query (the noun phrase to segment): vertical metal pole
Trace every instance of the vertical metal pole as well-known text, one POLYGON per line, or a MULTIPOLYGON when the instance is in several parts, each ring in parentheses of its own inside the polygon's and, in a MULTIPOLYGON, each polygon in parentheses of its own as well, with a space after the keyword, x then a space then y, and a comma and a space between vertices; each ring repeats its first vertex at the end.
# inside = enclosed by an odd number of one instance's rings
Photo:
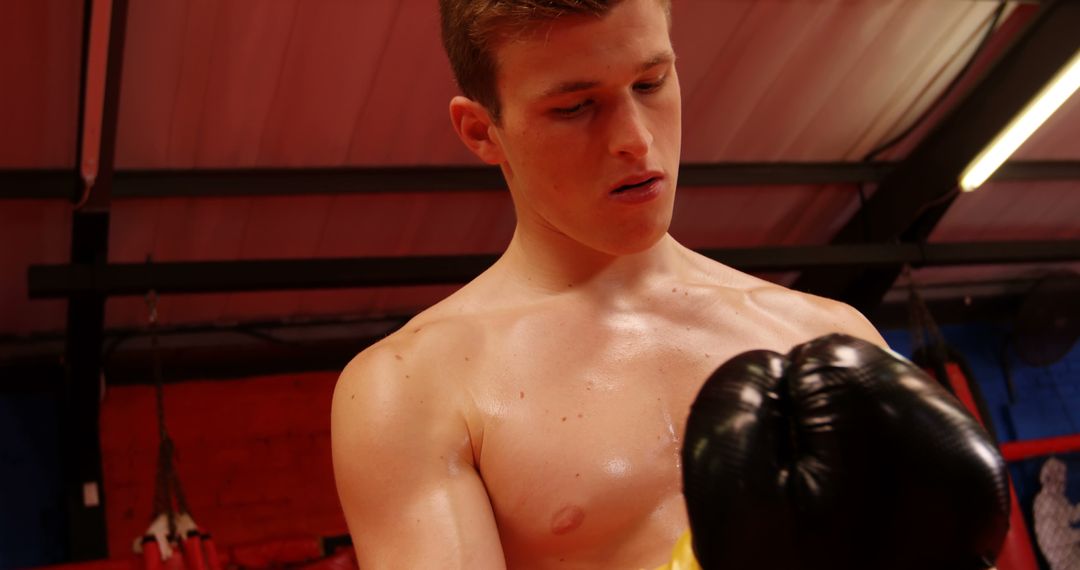
MULTIPOLYGON (((71 262, 83 264, 106 264, 108 252, 109 212, 114 165, 115 145, 128 0, 86 0, 84 7, 84 44, 79 113, 79 134, 76 151, 75 209, 72 222, 71 262)), ((105 297, 99 294, 79 294, 69 297, 65 354, 65 377, 61 425, 65 496, 68 509, 68 558, 74 562, 108 557, 108 546, 99 421, 102 380, 102 351, 104 339, 105 297)))
MULTIPOLYGON (((69 560, 84 561, 108 557, 105 505, 99 423, 99 408, 101 389, 101 354, 104 337, 104 319, 105 297, 94 294, 79 294, 69 298, 67 316, 66 359, 62 422, 62 435, 64 458, 64 481, 68 510, 68 534, 69 560)), ((95 262, 107 247, 108 212, 85 213, 76 213, 73 220, 72 263, 95 262)))

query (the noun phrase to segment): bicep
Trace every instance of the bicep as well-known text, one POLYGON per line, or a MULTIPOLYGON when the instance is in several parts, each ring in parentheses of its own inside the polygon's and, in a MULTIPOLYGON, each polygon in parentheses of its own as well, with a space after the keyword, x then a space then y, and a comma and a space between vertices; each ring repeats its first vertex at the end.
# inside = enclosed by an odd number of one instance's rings
POLYGON ((500 568, 505 565, 492 510, 483 482, 472 464, 467 428, 445 395, 433 393, 422 383, 411 381, 392 366, 363 366, 345 370, 335 392, 331 422, 335 477, 342 506, 361 568, 368 570, 387 568, 500 568))
POLYGON ((369 570, 388 568, 502 568, 504 563, 497 530, 485 490, 478 476, 473 472, 449 476, 412 478, 408 485, 393 484, 377 488, 364 488, 349 481, 347 472, 342 474, 344 480, 338 484, 343 508, 356 551, 360 569, 369 570))

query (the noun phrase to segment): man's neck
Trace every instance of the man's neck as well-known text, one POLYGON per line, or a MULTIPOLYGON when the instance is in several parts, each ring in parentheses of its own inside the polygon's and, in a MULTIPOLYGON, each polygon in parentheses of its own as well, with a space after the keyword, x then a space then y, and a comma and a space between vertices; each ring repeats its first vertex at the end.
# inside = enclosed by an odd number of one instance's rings
POLYGON ((601 293, 615 291, 626 293, 645 291, 683 268, 686 261, 685 250, 668 233, 646 250, 632 254, 615 255, 595 250, 562 235, 534 236, 519 226, 500 262, 509 277, 531 289, 554 293, 577 289, 591 290, 601 293))

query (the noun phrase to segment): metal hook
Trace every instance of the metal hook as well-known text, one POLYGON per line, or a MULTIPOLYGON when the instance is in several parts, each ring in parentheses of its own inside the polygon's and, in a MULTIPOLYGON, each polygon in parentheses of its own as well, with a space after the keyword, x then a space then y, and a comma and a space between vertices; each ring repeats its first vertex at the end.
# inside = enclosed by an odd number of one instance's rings
POLYGON ((155 290, 151 290, 146 294, 145 299, 148 307, 149 315, 149 323, 154 326, 157 322, 158 314, 157 315, 158 295, 155 290))

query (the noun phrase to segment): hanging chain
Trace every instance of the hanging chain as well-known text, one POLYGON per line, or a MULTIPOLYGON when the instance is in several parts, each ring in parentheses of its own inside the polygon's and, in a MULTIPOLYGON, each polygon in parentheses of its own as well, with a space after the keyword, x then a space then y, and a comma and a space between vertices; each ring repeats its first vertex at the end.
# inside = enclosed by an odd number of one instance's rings
POLYGON ((908 309, 909 315, 909 328, 912 339, 912 352, 915 353, 922 349, 924 357, 936 375, 939 382, 951 391, 947 376, 946 364, 949 360, 947 345, 944 338, 925 301, 919 291, 910 266, 905 264, 903 272, 907 280, 909 295, 908 309))
POLYGON ((158 331, 158 294, 152 289, 146 296, 149 316, 149 327, 151 342, 152 366, 155 388, 159 436, 159 447, 154 505, 154 516, 165 512, 168 522, 169 534, 175 536, 176 526, 173 505, 175 498, 176 506, 181 513, 190 513, 174 463, 175 453, 175 446, 167 430, 165 418, 163 370, 161 360, 158 331))

